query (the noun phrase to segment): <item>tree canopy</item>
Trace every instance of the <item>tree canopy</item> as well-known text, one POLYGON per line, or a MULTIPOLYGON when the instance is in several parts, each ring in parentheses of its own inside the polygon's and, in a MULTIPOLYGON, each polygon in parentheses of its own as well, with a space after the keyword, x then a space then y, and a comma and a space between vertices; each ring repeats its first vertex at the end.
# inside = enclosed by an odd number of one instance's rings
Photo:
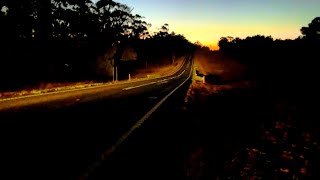
POLYGON ((286 91, 291 92, 294 88, 303 91, 301 88, 308 86, 313 85, 316 80, 314 78, 319 76, 315 73, 318 72, 317 67, 317 60, 319 59, 320 39, 320 17, 315 17, 307 27, 302 27, 301 30, 302 35, 293 40, 288 39, 284 40, 278 39, 274 39, 270 36, 266 36, 258 35, 244 38, 222 37, 219 42, 220 51, 225 54, 232 57, 238 61, 249 66, 249 73, 251 78, 255 78, 264 84, 277 84, 273 88, 282 89, 278 87, 285 87, 286 91))
POLYGON ((320 17, 318 17, 314 18, 311 22, 312 23, 309 23, 308 27, 302 27, 301 30, 300 30, 303 36, 303 38, 316 40, 320 40, 320 17))
MULTIPOLYGON (((111 0, 101 0, 95 3, 89 0, 21 0, 17 1, 7 0, 2 0, 0 3, 0 19, 1 23, 0 34, 1 43, 0 48, 2 54, 0 70, 0 82, 2 85, 1 89, 10 88, 19 84, 30 84, 45 81, 79 80, 88 79, 97 79, 101 78, 97 70, 97 59, 103 58, 108 51, 114 47, 117 52, 114 57, 115 62, 121 60, 120 56, 124 52, 124 48, 129 46, 135 50, 139 61, 151 61, 158 62, 164 59, 187 52, 186 48, 192 47, 192 44, 181 35, 177 35, 173 33, 169 33, 169 25, 165 24, 153 35, 148 31, 152 24, 145 22, 143 16, 136 14, 132 14, 132 8, 124 4, 111 0)), ((110 59, 104 59, 104 61, 110 61, 110 59)))

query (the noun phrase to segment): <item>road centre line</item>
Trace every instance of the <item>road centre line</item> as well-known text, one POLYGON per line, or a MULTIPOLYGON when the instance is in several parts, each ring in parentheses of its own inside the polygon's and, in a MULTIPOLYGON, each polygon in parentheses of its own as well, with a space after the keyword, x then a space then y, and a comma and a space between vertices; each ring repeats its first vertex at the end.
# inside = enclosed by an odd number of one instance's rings
POLYGON ((177 76, 176 76, 169 78, 164 79, 159 81, 149 83, 136 86, 125 88, 122 90, 129 90, 141 87, 146 86, 157 83, 169 82, 168 81, 173 79, 176 78, 180 77, 186 70, 184 70, 184 71, 177 76))
MULTIPOLYGON (((146 84, 142 84, 137 86, 134 86, 121 89, 124 90, 124 91, 133 89, 146 86, 158 83, 161 83, 168 82, 168 81, 180 76, 182 75, 180 73, 180 75, 169 78, 164 79, 159 81, 151 82, 146 84)), ((186 71, 184 70, 182 73, 183 73, 186 71)))
POLYGON ((127 88, 122 89, 124 90, 128 90, 137 88, 149 85, 157 83, 157 82, 158 81, 149 83, 136 86, 129 87, 127 88))

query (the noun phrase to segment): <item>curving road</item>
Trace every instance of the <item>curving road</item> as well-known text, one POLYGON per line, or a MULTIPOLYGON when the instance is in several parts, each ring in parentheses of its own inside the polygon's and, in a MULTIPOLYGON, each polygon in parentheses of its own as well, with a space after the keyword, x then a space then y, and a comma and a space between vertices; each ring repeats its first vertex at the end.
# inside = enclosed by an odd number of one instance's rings
POLYGON ((0 179, 16 179, 21 176, 25 179, 73 179, 86 178, 101 165, 103 161, 113 154, 131 135, 135 131, 165 102, 172 98, 182 86, 187 87, 192 71, 192 56, 187 56, 185 62, 177 72, 169 76, 141 81, 122 83, 117 84, 63 92, 0 101, 1 163, 0 179))

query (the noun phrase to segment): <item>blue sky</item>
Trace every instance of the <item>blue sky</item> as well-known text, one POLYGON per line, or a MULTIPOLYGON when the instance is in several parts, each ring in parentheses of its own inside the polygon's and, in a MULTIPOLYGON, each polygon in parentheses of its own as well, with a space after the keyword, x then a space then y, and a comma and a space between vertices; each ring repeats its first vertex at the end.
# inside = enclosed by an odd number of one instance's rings
POLYGON ((183 35, 192 42, 198 41, 215 49, 218 41, 222 36, 244 37, 258 34, 263 35, 270 35, 275 38, 286 39, 297 38, 300 34, 300 28, 309 24, 312 19, 320 15, 320 0, 115 0, 126 5, 133 8, 133 13, 143 15, 146 21, 152 24, 154 31, 163 24, 168 22, 170 30, 183 35))

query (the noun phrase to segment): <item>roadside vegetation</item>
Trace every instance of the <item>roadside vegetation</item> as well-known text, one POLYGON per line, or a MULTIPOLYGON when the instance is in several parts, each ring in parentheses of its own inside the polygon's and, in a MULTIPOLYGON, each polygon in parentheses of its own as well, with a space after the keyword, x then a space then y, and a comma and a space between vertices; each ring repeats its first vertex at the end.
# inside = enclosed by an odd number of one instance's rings
POLYGON ((66 84, 76 84, 80 82, 109 82, 116 76, 118 80, 127 79, 129 74, 138 69, 147 69, 153 66, 170 65, 196 47, 182 35, 170 32, 168 23, 156 28, 157 32, 150 32, 151 24, 145 21, 143 16, 132 13, 133 8, 111 0, 102 0, 95 2, 88 0, 23 0, 19 1, 4 0, 0 1, 0 40, 1 63, 0 70, 0 92, 36 87, 46 84, 45 86, 52 86, 66 84), (118 74, 114 71, 117 66, 118 74))
POLYGON ((185 100, 186 101, 184 109, 188 117, 190 137, 189 153, 185 158, 184 166, 186 179, 222 179, 226 178, 233 179, 319 179, 320 175, 318 170, 320 166, 320 144, 319 127, 315 121, 320 118, 315 104, 317 104, 318 90, 316 82, 318 81, 317 59, 319 59, 320 39, 320 18, 316 17, 307 27, 301 27, 301 36, 294 40, 274 40, 273 38, 259 35, 242 39, 231 37, 222 37, 219 43, 220 48, 219 52, 211 52, 204 48, 195 54, 195 68, 192 82, 185 100))
POLYGON ((184 62, 184 57, 177 59, 173 64, 163 65, 149 65, 152 66, 147 68, 133 69, 132 74, 128 73, 127 79, 122 80, 118 81, 109 81, 105 82, 101 81, 90 81, 68 82, 55 82, 41 83, 37 85, 23 87, 22 89, 17 89, 13 91, 6 91, 0 92, 0 99, 4 99, 8 98, 26 96, 30 95, 43 94, 50 92, 54 92, 68 90, 78 89, 92 87, 96 87, 100 86, 105 85, 130 81, 142 80, 146 79, 155 78, 171 74, 177 71, 181 67, 184 62), (130 79, 128 78, 130 74, 130 79))
POLYGON ((243 86, 253 85, 253 81, 249 82, 246 78, 248 73, 247 66, 238 62, 230 57, 227 56, 218 51, 209 51, 205 49, 201 49, 196 51, 194 57, 194 67, 193 78, 192 83, 189 89, 189 94, 193 94, 197 91, 204 95, 211 95, 228 89, 237 88, 243 86))

